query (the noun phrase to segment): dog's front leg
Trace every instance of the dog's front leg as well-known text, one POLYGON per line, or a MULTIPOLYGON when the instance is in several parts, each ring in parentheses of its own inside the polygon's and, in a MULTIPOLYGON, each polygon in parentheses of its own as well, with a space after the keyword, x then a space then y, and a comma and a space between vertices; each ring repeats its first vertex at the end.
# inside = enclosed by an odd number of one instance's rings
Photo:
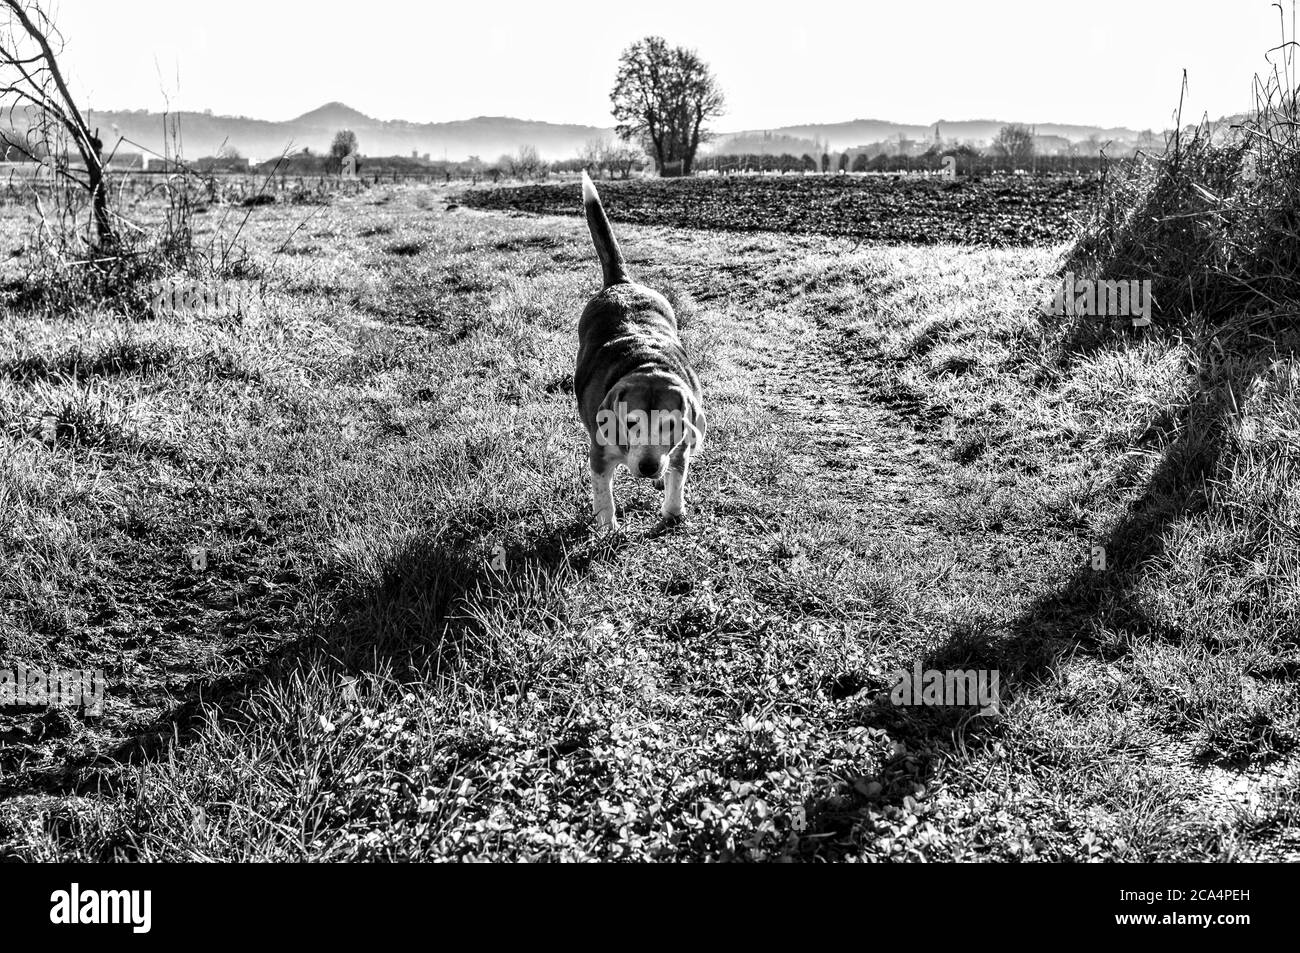
POLYGON ((686 437, 673 448, 669 456, 669 464, 664 478, 665 494, 661 509, 661 515, 664 519, 675 520, 684 518, 684 489, 689 469, 691 452, 697 448, 701 441, 699 432, 692 426, 688 425, 686 437))
POLYGON ((689 452, 672 455, 664 480, 665 493, 660 513, 663 518, 672 520, 681 519, 684 515, 684 487, 687 477, 690 459, 689 452))
POLYGON ((613 482, 617 467, 602 460, 598 462, 594 457, 591 463, 591 476, 593 500, 593 513, 598 527, 615 532, 618 528, 613 492, 613 482))

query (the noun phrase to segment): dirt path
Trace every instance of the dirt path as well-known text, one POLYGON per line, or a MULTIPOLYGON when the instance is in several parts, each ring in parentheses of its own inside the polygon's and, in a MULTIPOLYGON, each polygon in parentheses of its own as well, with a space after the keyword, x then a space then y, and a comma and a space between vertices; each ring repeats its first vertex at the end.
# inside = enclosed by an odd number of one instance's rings
POLYGON ((773 392, 776 412, 798 422, 797 427, 810 434, 810 443, 797 458, 796 469, 812 488, 831 490, 856 511, 875 520, 888 519, 893 527, 928 525, 922 488, 946 482, 954 468, 942 455, 940 428, 920 429, 887 408, 854 383, 852 360, 833 333, 821 328, 799 353, 784 352, 778 342, 770 354, 773 392))

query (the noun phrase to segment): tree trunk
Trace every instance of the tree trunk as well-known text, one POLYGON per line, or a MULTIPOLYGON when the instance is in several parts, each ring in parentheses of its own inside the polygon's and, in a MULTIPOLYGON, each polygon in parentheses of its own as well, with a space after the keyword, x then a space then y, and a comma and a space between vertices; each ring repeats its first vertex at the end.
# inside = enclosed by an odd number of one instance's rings
POLYGON ((650 134, 653 148, 655 153, 656 165, 662 175, 662 170, 665 164, 665 158, 663 142, 663 138, 661 134, 656 134, 652 126, 650 134))
POLYGON ((88 163, 88 182, 92 200, 92 209, 96 235, 97 245, 101 247, 112 244, 114 237, 108 210, 108 199, 102 164, 102 142, 98 137, 93 135, 89 137, 92 154, 88 163))
POLYGON ((690 175, 694 166, 694 162, 700 143, 702 126, 704 117, 701 111, 697 109, 688 144, 683 174, 690 175))

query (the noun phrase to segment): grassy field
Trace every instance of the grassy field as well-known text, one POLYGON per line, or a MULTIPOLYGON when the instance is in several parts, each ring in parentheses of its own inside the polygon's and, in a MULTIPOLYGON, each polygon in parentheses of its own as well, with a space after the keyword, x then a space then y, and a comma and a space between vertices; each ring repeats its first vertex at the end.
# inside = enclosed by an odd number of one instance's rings
MULTIPOLYGON (((617 225, 634 275, 673 299, 704 382, 711 432, 687 487, 688 522, 660 527, 655 492, 625 475, 616 491, 627 526, 604 538, 591 527, 583 436, 570 389, 577 315, 600 276, 583 222, 454 208, 439 190, 392 188, 309 208, 257 208, 244 232, 266 285, 255 313, 125 318, 101 312, 3 316, 0 335, 0 661, 106 669, 111 689, 102 715, 0 709, 0 855, 21 859, 1201 860, 1300 857, 1296 622, 1300 601, 1300 399, 1294 338, 1230 343, 1153 327, 1141 333, 1037 312, 1061 248, 862 246, 840 238, 617 225), (895 706, 888 700, 891 671, 924 667, 999 669, 1001 712, 895 706), (192 570, 184 552, 204 546, 208 567, 192 570)), ((24 222, 9 209, 1 254, 17 246, 24 222)))

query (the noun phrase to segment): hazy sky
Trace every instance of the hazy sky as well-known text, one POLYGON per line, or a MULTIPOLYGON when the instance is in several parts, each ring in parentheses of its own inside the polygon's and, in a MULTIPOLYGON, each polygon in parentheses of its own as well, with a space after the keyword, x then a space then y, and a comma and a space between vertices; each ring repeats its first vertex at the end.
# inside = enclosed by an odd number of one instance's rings
POLYGON ((165 89, 173 107, 285 120, 334 99, 381 118, 440 121, 487 114, 611 126, 608 95, 621 49, 651 32, 696 49, 715 69, 729 102, 721 131, 867 117, 914 123, 973 118, 1163 128, 1176 108, 1181 69, 1189 70, 1190 94, 1183 118, 1239 112, 1249 104, 1250 77, 1265 66, 1264 52, 1279 40, 1277 12, 1262 0, 888 0, 723 3, 703 0, 437 2, 232 0, 200 4, 191 0, 58 0, 57 15, 68 41, 67 59, 87 107, 160 109, 165 89))

